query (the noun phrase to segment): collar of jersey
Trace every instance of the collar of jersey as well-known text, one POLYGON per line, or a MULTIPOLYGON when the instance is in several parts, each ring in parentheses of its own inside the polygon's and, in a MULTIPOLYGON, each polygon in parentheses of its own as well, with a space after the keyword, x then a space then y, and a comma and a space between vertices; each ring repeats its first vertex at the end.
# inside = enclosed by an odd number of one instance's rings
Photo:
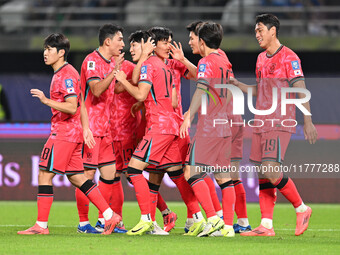
POLYGON ((63 65, 58 69, 54 72, 54 74, 58 72, 69 63, 67 62, 66 61, 64 65, 63 65))
POLYGON ((97 48, 96 51, 98 53, 101 58, 103 58, 103 60, 104 60, 108 63, 112 62, 110 61, 112 60, 108 60, 99 52, 99 48, 97 48))
POLYGON ((283 47, 282 43, 280 46, 276 51, 277 52, 275 52, 271 55, 270 56, 267 52, 266 55, 269 59, 270 58, 276 55, 283 47))

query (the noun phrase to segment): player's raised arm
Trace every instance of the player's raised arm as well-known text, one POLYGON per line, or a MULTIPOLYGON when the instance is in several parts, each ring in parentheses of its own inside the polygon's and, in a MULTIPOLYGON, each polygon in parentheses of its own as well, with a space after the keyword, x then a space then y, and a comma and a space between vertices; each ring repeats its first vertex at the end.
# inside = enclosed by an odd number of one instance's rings
POLYGON ((41 102, 42 103, 54 109, 64 113, 71 114, 75 114, 77 110, 77 99, 76 95, 67 97, 64 102, 58 102, 48 98, 45 96, 44 92, 38 89, 31 89, 30 91, 32 95, 32 97, 38 97, 41 102))
POLYGON ((132 76, 132 83, 134 84, 138 84, 139 79, 140 75, 140 71, 143 63, 144 62, 149 58, 153 51, 155 47, 154 41, 150 36, 147 41, 147 42, 144 43, 144 39, 142 37, 141 41, 142 53, 134 69, 132 76))
POLYGON ((197 67, 193 64, 184 56, 184 52, 183 52, 181 43, 179 41, 178 45, 174 40, 173 44, 170 45, 171 50, 170 55, 171 55, 173 59, 180 61, 181 63, 185 65, 189 72, 187 76, 187 80, 188 79, 196 78, 196 73, 197 67))
POLYGON ((252 96, 257 96, 257 85, 248 85, 237 80, 236 78, 232 77, 231 77, 229 81, 230 84, 234 85, 242 90, 242 92, 247 93, 248 93, 248 89, 251 88, 252 88, 252 96))
MULTIPOLYGON (((312 120, 311 116, 305 115, 304 116, 304 133, 305 139, 309 141, 310 144, 315 144, 317 137, 318 136, 317 131, 312 121, 312 120)), ((300 80, 293 83, 293 87, 300 88, 306 88, 304 80, 300 80)), ((310 106, 309 102, 306 102, 301 104, 307 109, 307 111, 311 112, 310 106)), ((304 98, 305 96, 306 95, 302 93, 298 93, 298 97, 300 98, 304 98)))
POLYGON ((128 81, 126 79, 126 74, 122 71, 117 71, 115 74, 116 79, 122 84, 126 91, 138 101, 141 102, 145 100, 151 88, 150 84, 149 84, 145 82, 140 82, 138 86, 135 86, 128 81))

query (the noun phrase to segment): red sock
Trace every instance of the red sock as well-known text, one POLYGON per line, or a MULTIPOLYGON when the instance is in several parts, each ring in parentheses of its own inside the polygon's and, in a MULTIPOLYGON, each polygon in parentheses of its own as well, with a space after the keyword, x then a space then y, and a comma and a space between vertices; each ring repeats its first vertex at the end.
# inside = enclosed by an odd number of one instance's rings
POLYGON ((104 212, 106 210, 110 208, 108 204, 104 198, 101 194, 96 184, 89 180, 88 180, 79 188, 88 198, 97 208, 100 212, 104 212))
POLYGON ((166 203, 160 193, 158 192, 157 207, 159 210, 161 212, 167 209, 168 207, 166 203))
POLYGON ((204 179, 204 180, 208 186, 210 193, 210 194, 213 204, 216 213, 217 212, 221 210, 222 210, 220 202, 218 197, 216 191, 215 185, 212 179, 207 175, 206 176, 204 179))
MULTIPOLYGON (((100 176, 98 184, 98 188, 100 192, 104 198, 107 203, 108 203, 110 207, 110 209, 112 205, 111 204, 112 193, 113 187, 112 188, 114 180, 106 180, 101 177, 100 176)), ((98 214, 98 218, 103 218, 102 212, 103 213, 104 212, 99 211, 98 214)))
POLYGON ((181 168, 180 170, 171 172, 168 172, 168 174, 171 179, 176 185, 180 193, 182 198, 188 209, 191 213, 190 218, 192 218, 192 214, 199 212, 200 212, 200 208, 196 197, 192 189, 187 181, 185 180, 183 171, 181 168))
POLYGON ((281 175, 281 178, 274 184, 285 197, 285 198, 291 202, 294 207, 295 208, 296 208, 302 204, 302 200, 293 181, 289 178, 283 175, 281 175))
POLYGON ((48 222, 49 212, 50 214, 50 209, 52 205, 53 201, 53 186, 49 185, 39 185, 38 188, 37 202, 38 212, 37 221, 46 222, 48 222))
POLYGON ((259 179, 259 201, 261 213, 261 218, 264 218, 273 219, 273 213, 276 200, 277 196, 276 194, 276 190, 275 186, 270 183, 269 180, 265 179, 259 179))
POLYGON ((246 193, 243 184, 241 180, 236 180, 238 181, 234 181, 234 187, 236 198, 235 207, 235 211, 238 219, 239 218, 249 218, 247 217, 246 198, 246 193))
POLYGON ((195 175, 191 177, 190 177, 188 181, 188 182, 191 186, 197 199, 203 208, 206 214, 206 217, 209 218, 213 216, 216 216, 216 214, 211 198, 210 194, 209 189, 205 181, 204 182, 200 175, 195 175))
POLYGON ((158 191, 160 186, 149 182, 148 183, 150 194, 150 201, 151 217, 152 221, 155 221, 156 207, 157 207, 158 191))
POLYGON ((110 205, 112 210, 122 217, 122 211, 124 200, 124 194, 122 184, 119 176, 114 179, 114 183, 112 185, 112 195, 110 201, 110 205))
POLYGON ((189 208, 188 206, 187 209, 187 218, 193 218, 193 214, 195 213, 192 213, 192 212, 189 208))
POLYGON ((88 215, 89 209, 89 204, 90 202, 86 195, 79 189, 77 188, 76 187, 75 192, 76 202, 78 211, 79 219, 80 223, 81 222, 89 221, 88 215))
POLYGON ((235 202, 236 198, 235 194, 234 185, 232 180, 229 181, 220 185, 222 192, 222 199, 223 215, 223 219, 225 224, 230 226, 233 225, 234 213, 235 202))
POLYGON ((141 170, 130 167, 128 167, 128 171, 129 177, 130 177, 134 187, 136 195, 137 201, 139 205, 141 212, 142 216, 143 215, 151 213, 150 202, 150 194, 147 180, 144 177, 141 170))

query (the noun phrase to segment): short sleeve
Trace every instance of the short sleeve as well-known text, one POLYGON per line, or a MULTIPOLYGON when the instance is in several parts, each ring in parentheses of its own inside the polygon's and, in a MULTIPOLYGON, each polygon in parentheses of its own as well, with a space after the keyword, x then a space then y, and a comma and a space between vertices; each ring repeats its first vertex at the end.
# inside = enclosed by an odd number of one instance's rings
POLYGON ((285 59, 285 63, 284 63, 286 71, 286 76, 289 82, 289 85, 292 86, 296 81, 300 80, 304 80, 304 77, 301 65, 301 61, 300 60, 296 54, 292 52, 292 53, 287 55, 285 59))
POLYGON ((210 63, 206 61, 203 59, 201 59, 198 64, 197 73, 197 83, 201 83, 204 84, 209 85, 210 82, 208 81, 212 78, 214 78, 212 74, 212 69, 210 63))
POLYGON ((139 82, 137 83, 141 83, 141 82, 150 84, 151 85, 153 84, 154 70, 154 69, 150 63, 144 62, 141 68, 139 82))
POLYGON ((59 86, 59 92, 63 95, 64 99, 71 97, 77 97, 76 89, 77 79, 70 77, 68 77, 61 80, 61 84, 59 86))
POLYGON ((89 58, 84 64, 84 70, 85 74, 86 82, 89 82, 93 80, 101 80, 101 78, 99 64, 97 64, 95 60, 91 58, 89 58))

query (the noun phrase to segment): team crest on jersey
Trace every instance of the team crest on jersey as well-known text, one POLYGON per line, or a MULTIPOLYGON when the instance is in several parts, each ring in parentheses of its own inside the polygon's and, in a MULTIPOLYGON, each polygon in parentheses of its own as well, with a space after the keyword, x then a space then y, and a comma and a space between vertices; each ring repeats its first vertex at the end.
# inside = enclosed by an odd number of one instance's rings
POLYGON ((300 63, 296 60, 297 61, 291 61, 291 63, 293 70, 297 70, 300 69, 299 64, 300 63))
POLYGON ((277 63, 272 63, 269 67, 269 74, 273 74, 275 70, 276 64, 277 63))
POLYGON ((66 79, 65 82, 66 88, 68 93, 74 93, 74 90, 73 83, 72 79, 66 79))
POLYGON ((88 61, 87 64, 87 70, 95 70, 95 62, 93 61, 88 61))

